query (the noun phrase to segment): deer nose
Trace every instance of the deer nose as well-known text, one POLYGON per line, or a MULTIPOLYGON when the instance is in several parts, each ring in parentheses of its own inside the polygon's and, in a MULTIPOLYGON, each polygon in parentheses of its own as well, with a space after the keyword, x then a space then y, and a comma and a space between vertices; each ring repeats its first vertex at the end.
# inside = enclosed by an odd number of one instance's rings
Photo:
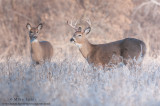
POLYGON ((37 37, 38 36, 34 36, 32 37, 36 39, 37 37))
POLYGON ((71 37, 70 42, 73 42, 75 40, 72 38, 71 37))

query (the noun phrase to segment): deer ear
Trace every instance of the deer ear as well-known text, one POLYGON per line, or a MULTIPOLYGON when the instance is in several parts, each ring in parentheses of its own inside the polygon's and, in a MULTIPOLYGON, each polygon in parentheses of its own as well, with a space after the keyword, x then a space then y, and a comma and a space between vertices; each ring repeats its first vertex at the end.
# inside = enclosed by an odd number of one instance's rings
POLYGON ((29 30, 31 30, 31 25, 28 23, 27 22, 26 28, 29 30))
POLYGON ((43 26, 42 23, 40 23, 37 28, 39 29, 37 30, 41 30, 43 26))
POLYGON ((91 27, 87 27, 84 31, 84 32, 86 35, 91 31, 91 27))

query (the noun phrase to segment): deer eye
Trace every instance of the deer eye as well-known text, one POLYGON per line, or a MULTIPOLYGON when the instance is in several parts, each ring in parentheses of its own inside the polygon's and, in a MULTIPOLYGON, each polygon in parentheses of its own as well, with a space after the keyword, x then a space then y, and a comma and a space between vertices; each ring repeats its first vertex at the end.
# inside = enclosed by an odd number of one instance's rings
POLYGON ((77 35, 80 36, 82 35, 77 35))

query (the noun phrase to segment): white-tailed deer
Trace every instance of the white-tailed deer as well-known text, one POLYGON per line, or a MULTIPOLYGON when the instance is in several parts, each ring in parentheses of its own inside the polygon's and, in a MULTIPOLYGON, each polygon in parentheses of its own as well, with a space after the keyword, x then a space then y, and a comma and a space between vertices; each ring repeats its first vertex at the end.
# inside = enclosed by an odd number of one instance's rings
POLYGON ((90 21, 86 21, 86 22, 88 26, 82 29, 82 27, 81 26, 73 25, 71 20, 71 23, 67 22, 70 26, 76 30, 73 36, 70 40, 72 42, 77 46, 78 46, 79 49, 84 58, 88 61, 89 64, 93 64, 95 66, 103 66, 113 67, 108 64, 110 63, 113 65, 115 65, 121 62, 122 62, 126 65, 129 64, 130 66, 129 60, 132 59, 136 59, 141 58, 141 62, 139 63, 140 65, 146 52, 146 47, 144 42, 140 40, 133 38, 128 38, 121 40, 109 43, 104 44, 100 44, 94 45, 96 44, 91 44, 86 37, 86 36, 91 30, 91 25, 90 21))
POLYGON ((29 31, 29 34, 31 46, 31 57, 34 63, 39 64, 45 61, 50 61, 53 55, 53 48, 51 44, 52 43, 50 43, 47 41, 38 41, 38 39, 37 39, 39 31, 42 29, 42 24, 40 24, 36 27, 31 27, 31 26, 28 22, 26 26, 29 31))

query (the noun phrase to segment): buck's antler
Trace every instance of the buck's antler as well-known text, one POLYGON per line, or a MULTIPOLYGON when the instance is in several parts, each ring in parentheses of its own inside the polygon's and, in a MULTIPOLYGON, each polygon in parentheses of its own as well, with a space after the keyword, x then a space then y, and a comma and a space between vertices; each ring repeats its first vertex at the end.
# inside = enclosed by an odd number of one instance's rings
POLYGON ((73 26, 73 24, 72 19, 70 23, 67 21, 67 24, 73 28, 73 29, 78 30, 78 28, 76 28, 77 22, 78 22, 77 20, 73 26))
POLYGON ((91 28, 91 22, 89 18, 85 20, 88 24, 91 28))

